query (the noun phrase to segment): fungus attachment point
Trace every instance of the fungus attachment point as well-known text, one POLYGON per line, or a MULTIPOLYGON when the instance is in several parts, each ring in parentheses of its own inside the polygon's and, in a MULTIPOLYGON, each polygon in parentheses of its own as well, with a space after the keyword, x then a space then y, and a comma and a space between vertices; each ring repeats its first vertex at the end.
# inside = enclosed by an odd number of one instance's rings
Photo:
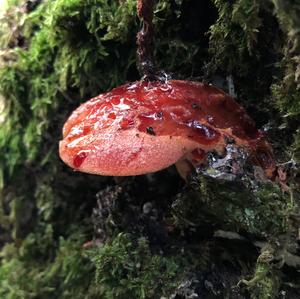
POLYGON ((120 176, 139 175, 158 171, 176 163, 180 174, 185 177, 193 167, 197 167, 205 163, 208 153, 213 152, 223 156, 228 150, 228 143, 243 149, 252 165, 261 167, 267 178, 272 179, 276 169, 271 147, 242 107, 231 97, 222 91, 210 85, 187 81, 171 80, 166 82, 154 81, 140 81, 120 86, 107 93, 102 94, 84 103, 74 111, 65 124, 63 130, 63 138, 59 146, 60 156, 65 163, 77 170, 98 175, 120 176))
POLYGON ((138 67, 142 76, 148 80, 155 80, 156 76, 156 72, 153 60, 153 52, 154 36, 153 13, 155 1, 153 0, 137 0, 137 14, 139 18, 142 23, 142 28, 137 34, 136 40, 138 48, 137 47, 138 63, 138 67))

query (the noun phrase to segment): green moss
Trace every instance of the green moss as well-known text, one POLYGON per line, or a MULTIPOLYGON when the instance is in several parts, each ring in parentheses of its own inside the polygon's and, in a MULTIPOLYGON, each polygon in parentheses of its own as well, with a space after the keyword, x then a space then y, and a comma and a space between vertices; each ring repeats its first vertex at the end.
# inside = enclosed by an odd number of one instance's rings
POLYGON ((245 232, 259 236, 270 237, 278 236, 292 229, 289 217, 292 213, 296 212, 298 208, 291 195, 283 194, 278 185, 262 184, 255 190, 250 190, 243 185, 235 182, 217 181, 213 179, 200 176, 192 185, 196 191, 191 191, 178 198, 173 205, 173 211, 179 225, 184 227, 190 224, 200 226, 206 223, 214 223, 215 227, 237 232, 245 232))
POLYGON ((257 37, 260 27, 262 27, 262 20, 259 14, 261 7, 258 1, 239 0, 230 2, 221 0, 213 1, 217 8, 219 13, 219 17, 216 23, 210 28, 210 49, 214 56, 216 66, 217 65, 224 65, 226 68, 228 73, 232 73, 237 67, 244 73, 248 71, 247 65, 240 65, 236 63, 237 61, 241 62, 249 59, 257 42, 257 37))
POLYGON ((176 288, 179 282, 184 275, 182 258, 176 256, 168 258, 158 254, 151 253, 148 242, 143 238, 134 241, 129 235, 119 234, 112 242, 97 250, 93 259, 96 265, 96 282, 101 285, 103 292, 103 298, 152 298, 170 295, 176 288))
POLYGON ((294 142, 292 146, 292 152, 295 154, 291 156, 298 162, 296 163, 300 163, 300 131, 298 130, 296 135, 295 136, 294 142))
POLYGON ((42 236, 34 233, 30 234, 20 248, 16 248, 9 245, 3 248, 2 253, 2 264, 0 268, 0 292, 1 298, 15 299, 28 298, 95 298, 92 294, 94 288, 92 285, 94 272, 94 268, 90 261, 85 257, 82 246, 84 241, 84 235, 79 233, 71 235, 67 240, 60 238, 57 242, 57 244, 53 244, 53 238, 50 226, 45 232, 47 234, 42 236), (42 253, 47 258, 43 259, 42 253), (49 250, 54 247, 56 250, 49 250), (50 256, 55 253, 54 257, 50 256), (15 254, 18 250, 18 255, 15 254))
POLYGON ((249 280, 241 280, 238 285, 245 284, 251 291, 251 298, 256 299, 254 298, 268 299, 275 298, 278 293, 280 285, 280 278, 279 271, 274 269, 270 263, 271 263, 274 258, 274 250, 270 247, 265 248, 261 254, 258 258, 256 265, 255 270, 253 277, 249 280))

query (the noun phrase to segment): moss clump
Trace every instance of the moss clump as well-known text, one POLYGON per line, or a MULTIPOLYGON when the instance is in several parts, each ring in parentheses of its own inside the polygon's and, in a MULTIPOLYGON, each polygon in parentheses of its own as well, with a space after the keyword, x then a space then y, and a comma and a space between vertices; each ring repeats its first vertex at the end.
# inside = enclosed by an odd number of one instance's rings
POLYGON ((46 236, 40 236, 34 233, 30 234, 19 248, 12 245, 6 245, 1 251, 2 265, 0 269, 0 297, 13 299, 24 298, 93 298, 94 287, 93 286, 94 268, 92 263, 84 254, 82 246, 84 241, 84 234, 78 233, 71 234, 67 240, 61 237, 56 244, 52 244, 53 231, 48 226, 48 231, 46 236), (50 255, 55 246, 57 249, 55 256, 50 255))
POLYGON ((152 253, 148 243, 146 239, 142 238, 135 240, 130 235, 119 234, 112 242, 105 245, 97 250, 93 259, 96 266, 96 281, 102 288, 104 298, 153 298, 163 296, 169 296, 176 288, 184 275, 184 267, 183 258, 179 256, 165 257, 157 253, 152 253))
POLYGON ((293 201, 292 195, 282 193, 280 187, 275 184, 260 184, 257 190, 252 190, 245 187, 242 183, 222 181, 218 181, 202 175, 197 178, 192 183, 194 190, 187 193, 177 199, 173 204, 173 211, 179 224, 184 226, 193 223, 193 225, 200 226, 205 223, 214 223, 215 227, 237 232, 245 232, 262 237, 271 237, 279 236, 293 229, 291 223, 290 215, 296 212, 298 208, 297 203, 293 201))
POLYGON ((214 64, 216 66, 223 67, 229 73, 237 72, 237 67, 241 75, 247 73, 249 69, 249 64, 244 64, 251 56, 255 59, 255 51, 254 49, 258 41, 258 34, 263 25, 263 21, 260 15, 261 6, 260 2, 246 1, 248 0, 230 2, 221 0, 213 1, 219 12, 217 21, 210 29, 210 50, 213 54, 214 64), (235 63, 238 61, 243 63, 243 64, 235 63))
POLYGON ((269 247, 264 248, 257 261, 254 274, 251 280, 241 280, 238 284, 246 284, 247 288, 251 290, 251 298, 260 298, 264 299, 273 298, 277 296, 279 290, 280 284, 280 278, 279 271, 274 269, 270 264, 274 258, 274 251, 272 247, 268 246, 269 247))

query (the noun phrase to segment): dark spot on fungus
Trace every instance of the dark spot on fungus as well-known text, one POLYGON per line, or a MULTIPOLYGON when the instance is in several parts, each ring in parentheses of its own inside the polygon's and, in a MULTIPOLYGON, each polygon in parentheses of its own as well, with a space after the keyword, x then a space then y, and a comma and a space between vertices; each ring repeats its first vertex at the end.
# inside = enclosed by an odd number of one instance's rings
POLYGON ((199 104, 195 103, 192 103, 192 108, 195 109, 200 109, 200 108, 199 104))
POLYGON ((159 111, 161 112, 157 112, 156 115, 157 118, 162 118, 163 116, 163 112, 159 111))
POLYGON ((147 131, 148 134, 156 136, 155 135, 157 134, 153 131, 155 130, 151 127, 147 127, 146 131, 147 131))

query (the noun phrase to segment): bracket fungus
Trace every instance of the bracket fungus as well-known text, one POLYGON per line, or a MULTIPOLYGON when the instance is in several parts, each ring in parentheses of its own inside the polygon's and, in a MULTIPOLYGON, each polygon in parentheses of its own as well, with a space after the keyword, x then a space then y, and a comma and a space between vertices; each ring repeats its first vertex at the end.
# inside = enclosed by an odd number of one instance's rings
POLYGON ((65 163, 76 170, 93 174, 112 176, 122 176, 139 175, 158 171, 176 163, 177 168, 182 177, 186 177, 191 168, 201 165, 205 162, 208 153, 213 151, 225 156, 227 145, 233 143, 247 153, 247 157, 252 165, 261 167, 266 177, 270 179, 274 179, 276 168, 271 147, 264 137, 263 133, 257 129, 254 122, 240 105, 230 96, 219 89, 207 84, 188 81, 170 80, 164 82, 143 80, 124 85, 91 99, 76 109, 71 115, 63 127, 63 139, 60 143, 59 148, 60 156, 65 163))

